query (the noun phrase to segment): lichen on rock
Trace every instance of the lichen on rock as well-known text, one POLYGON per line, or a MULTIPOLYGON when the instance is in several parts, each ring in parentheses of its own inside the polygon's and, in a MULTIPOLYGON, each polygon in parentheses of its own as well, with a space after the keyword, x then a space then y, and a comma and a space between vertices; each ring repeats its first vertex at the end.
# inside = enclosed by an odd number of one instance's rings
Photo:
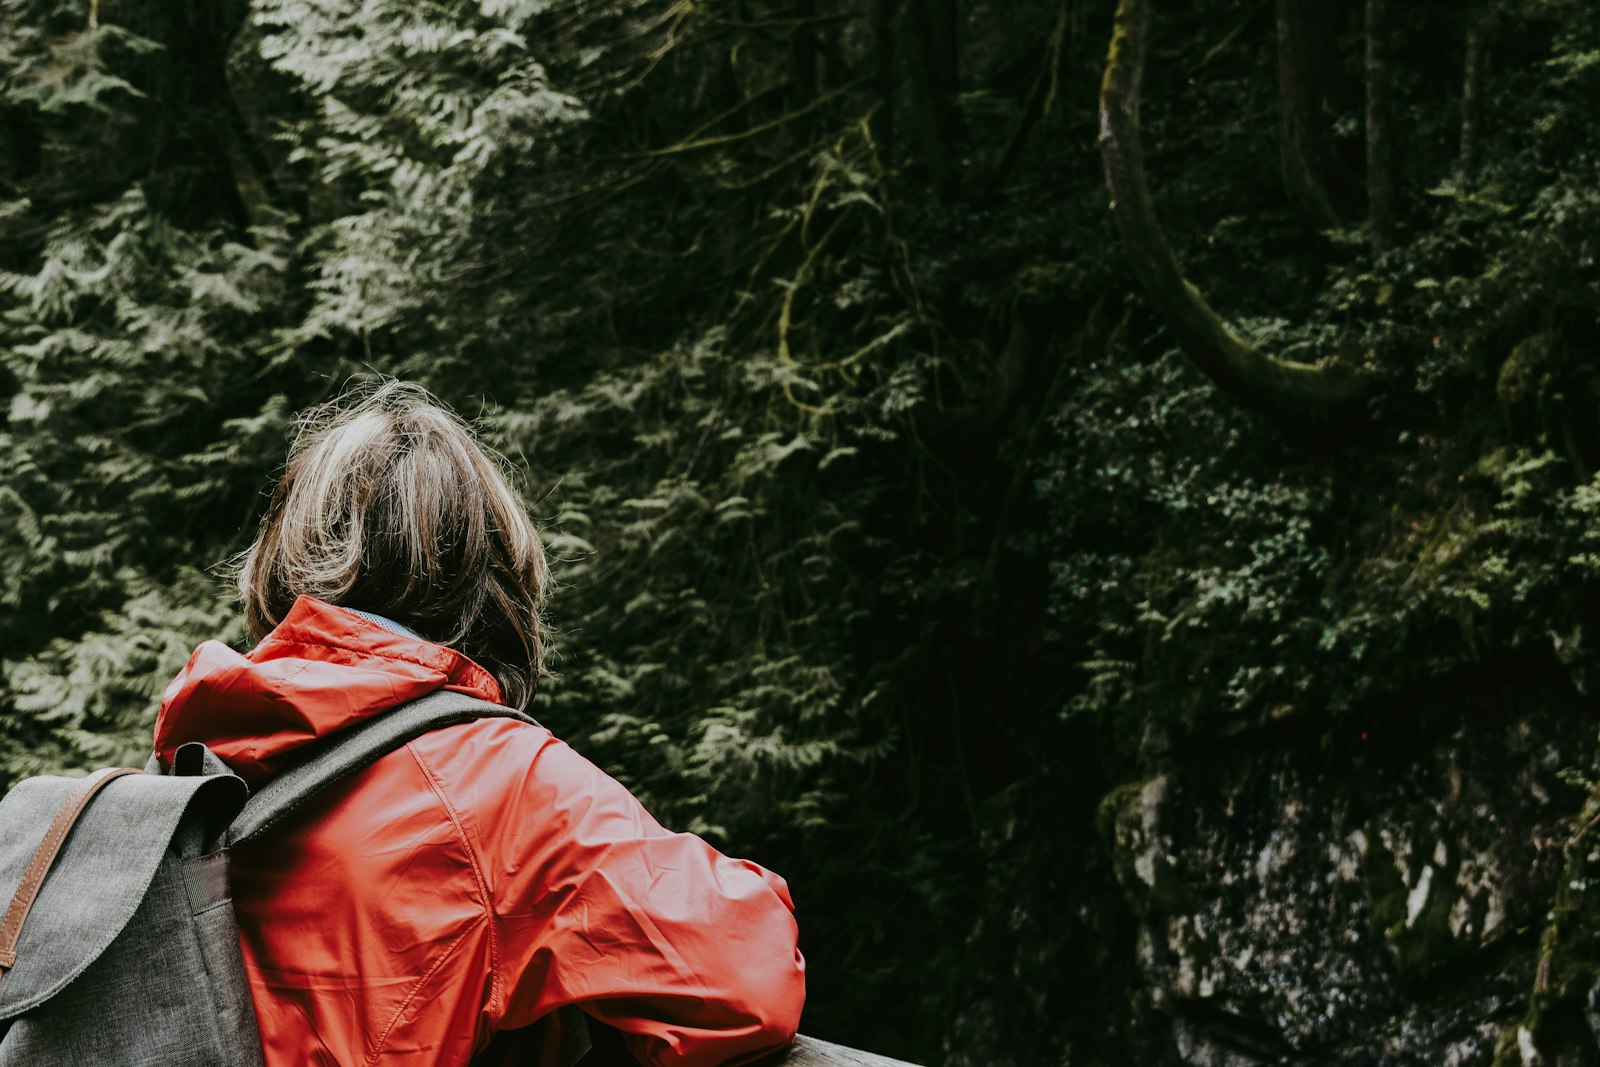
MULTIPOLYGON (((1158 775, 1113 789, 1100 804, 1100 829, 1123 891, 1139 923, 1140 965, 1152 1023, 1166 1027, 1167 1063, 1180 1064, 1364 1063, 1504 1067, 1520 1026, 1537 1048, 1542 1021, 1518 1019, 1528 1002, 1525 979, 1541 955, 1538 934, 1560 850, 1537 846, 1535 829, 1555 822, 1572 790, 1561 782, 1549 753, 1582 741, 1583 728, 1554 714, 1496 704, 1494 689, 1479 694, 1480 713, 1437 735, 1425 708, 1400 729, 1348 754, 1330 758, 1326 738, 1296 731, 1240 738, 1199 755, 1173 753, 1158 775)), ((1600 849, 1587 841, 1565 889, 1557 898, 1561 936, 1544 938, 1554 996, 1576 1009, 1596 986, 1595 924, 1587 925, 1590 876, 1600 888, 1600 849)))

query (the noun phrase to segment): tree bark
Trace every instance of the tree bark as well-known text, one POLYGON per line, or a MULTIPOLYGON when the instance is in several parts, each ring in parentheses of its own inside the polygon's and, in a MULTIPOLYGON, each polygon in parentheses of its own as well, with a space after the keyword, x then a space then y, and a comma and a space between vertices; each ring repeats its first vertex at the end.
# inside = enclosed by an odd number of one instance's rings
POLYGON ((1470 184, 1476 171, 1479 134, 1482 118, 1482 87, 1485 71, 1487 43, 1493 13, 1487 4, 1468 11, 1466 19, 1458 162, 1463 181, 1470 184))
POLYGON ((953 103, 960 86, 960 67, 959 63, 960 39, 958 0, 926 0, 925 8, 928 27, 928 37, 936 84, 941 95, 953 103))
POLYGON ((1387 0, 1365 0, 1365 21, 1366 139, 1369 237, 1372 254, 1377 257, 1392 247, 1394 234, 1393 163, 1391 116, 1392 78, 1388 45, 1387 0))
POLYGON ((1041 66, 1029 91, 1023 110, 1006 143, 994 171, 993 184, 1001 187, 1008 180, 1035 125, 1045 114, 1051 95, 1057 87, 1062 52, 1065 47, 1074 7, 1074 0, 1061 0, 1057 23, 1045 47, 1041 66))
MULTIPOLYGON (((1277 61, 1280 108, 1280 159, 1284 184, 1291 200, 1309 224, 1318 229, 1329 229, 1340 225, 1326 177, 1332 167, 1333 154, 1322 109, 1324 61, 1319 52, 1327 47, 1327 41, 1314 39, 1312 20, 1317 13, 1307 9, 1307 0, 1276 0, 1277 61)), ((1324 0, 1310 0, 1321 7, 1324 0)))
POLYGON ((809 102, 816 97, 818 89, 818 42, 814 24, 817 16, 816 0, 800 0, 796 5, 798 26, 794 29, 791 44, 797 80, 803 102, 809 102))
POLYGON ((886 170, 892 169, 895 145, 896 68, 893 29, 898 7, 898 0, 874 0, 873 19, 875 74, 880 104, 874 114, 872 127, 880 161, 886 170))
POLYGON ((923 160, 936 194, 943 196, 949 191, 953 173, 954 149, 958 137, 955 97, 959 87, 954 0, 912 0, 906 14, 909 24, 907 59, 915 98, 913 103, 922 144, 923 160))
POLYGON ((1185 279, 1155 213, 1147 184, 1139 132, 1140 91, 1147 47, 1149 15, 1148 0, 1120 0, 1102 85, 1100 104, 1101 149, 1112 206, 1134 272, 1152 305, 1159 311, 1191 359, 1224 390, 1248 406, 1297 424, 1323 427, 1360 417, 1372 387, 1367 381, 1337 365, 1312 366, 1277 359, 1244 342, 1223 323, 1194 286, 1185 279))

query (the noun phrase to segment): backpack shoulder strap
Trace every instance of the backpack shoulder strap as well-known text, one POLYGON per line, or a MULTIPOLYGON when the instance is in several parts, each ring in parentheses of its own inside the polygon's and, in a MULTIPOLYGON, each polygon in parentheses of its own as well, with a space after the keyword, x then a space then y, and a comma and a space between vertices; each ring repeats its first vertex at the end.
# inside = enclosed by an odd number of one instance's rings
POLYGON ((277 776, 252 796, 227 831, 226 844, 231 848, 267 831, 294 812, 322 790, 366 768, 382 756, 431 731, 483 718, 502 717, 538 725, 535 719, 515 709, 457 693, 441 690, 396 708, 362 724, 336 734, 317 747, 309 758, 277 776))
POLYGON ((16 949, 21 937, 23 925, 45 879, 52 867, 64 841, 89 803, 102 788, 117 777, 141 772, 131 768, 117 768, 93 775, 68 798, 52 819, 41 842, 31 858, 17 890, 0 922, 0 978, 17 962, 16 949))

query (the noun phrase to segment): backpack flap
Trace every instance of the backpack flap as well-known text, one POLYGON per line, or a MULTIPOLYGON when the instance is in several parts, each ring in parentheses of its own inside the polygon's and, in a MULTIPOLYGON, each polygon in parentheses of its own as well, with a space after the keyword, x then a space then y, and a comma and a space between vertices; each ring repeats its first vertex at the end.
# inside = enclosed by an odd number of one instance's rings
MULTIPOLYGON (((202 774, 177 775, 128 774, 108 782, 88 804, 70 830, 23 923, 14 965, 0 977, 0 1024, 43 1003, 62 990, 104 952, 130 920, 144 896, 186 812, 195 806, 212 809, 212 826, 224 826, 249 792, 242 781, 215 761, 191 752, 183 762, 202 774)), ((46 776, 21 781, 0 803, 0 911, 11 902, 54 817, 85 784, 84 779, 46 776)))

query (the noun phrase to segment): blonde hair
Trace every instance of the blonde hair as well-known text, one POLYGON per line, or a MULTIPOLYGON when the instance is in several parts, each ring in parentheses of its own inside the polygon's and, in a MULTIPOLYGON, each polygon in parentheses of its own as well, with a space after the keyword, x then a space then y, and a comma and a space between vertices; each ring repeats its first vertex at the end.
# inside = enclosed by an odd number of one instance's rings
POLYGON ((497 461, 479 444, 469 426, 419 385, 388 380, 351 389, 334 400, 304 413, 256 540, 237 562, 237 583, 252 640, 258 641, 281 621, 299 595, 394 618, 432 642, 456 648, 495 676, 507 704, 521 708, 528 704, 544 669, 541 606, 548 578, 542 545, 523 503, 497 461))

